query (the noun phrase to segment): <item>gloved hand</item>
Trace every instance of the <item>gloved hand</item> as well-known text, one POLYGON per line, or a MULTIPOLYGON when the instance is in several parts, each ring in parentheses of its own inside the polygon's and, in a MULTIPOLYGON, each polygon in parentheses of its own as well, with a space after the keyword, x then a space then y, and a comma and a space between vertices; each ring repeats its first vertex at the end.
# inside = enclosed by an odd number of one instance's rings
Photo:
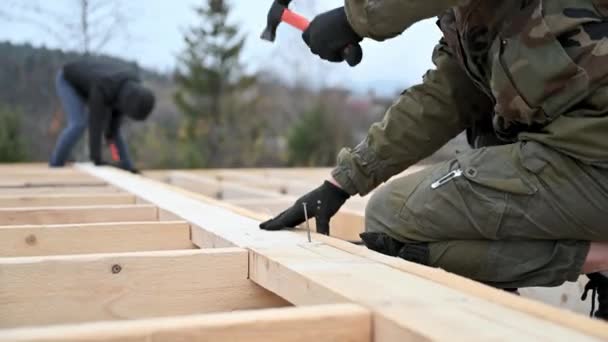
POLYGON ((298 199, 292 207, 286 210, 275 218, 267 221, 261 224, 260 228, 264 230, 275 231, 289 228, 293 228, 305 221, 305 215, 303 203, 306 203, 308 218, 316 217, 317 231, 322 234, 329 235, 330 230, 329 225, 331 217, 333 217, 350 196, 349 194, 332 183, 325 181, 323 185, 309 193, 298 199))
POLYGON ((362 53, 359 43, 363 40, 353 29, 348 21, 344 7, 340 7, 317 16, 310 24, 307 30, 305 30, 302 37, 313 53, 319 56, 323 59, 333 62, 343 62, 345 58, 344 53, 345 48, 350 47, 351 54, 357 54, 356 63, 352 63, 349 59, 349 63, 352 67, 360 62, 362 53))

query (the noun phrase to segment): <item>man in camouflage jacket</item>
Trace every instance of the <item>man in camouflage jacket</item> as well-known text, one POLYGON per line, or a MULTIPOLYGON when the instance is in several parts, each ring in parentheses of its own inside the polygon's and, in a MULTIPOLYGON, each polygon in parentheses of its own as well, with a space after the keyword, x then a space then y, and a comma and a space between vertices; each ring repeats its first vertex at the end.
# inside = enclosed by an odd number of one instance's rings
POLYGON ((329 180, 276 218, 260 225, 263 229, 274 230, 296 226, 303 221, 302 202, 315 203, 308 214, 316 216, 321 231, 329 233, 329 220, 351 195, 364 195, 432 153, 465 129, 474 149, 413 175, 393 180, 375 192, 366 209, 366 231, 361 237, 368 247, 382 253, 446 270, 504 289, 534 286, 557 286, 585 274, 591 279, 588 289, 598 290, 600 306, 595 316, 608 320, 608 195, 608 0, 531 0, 509 1, 475 0, 464 1, 376 0, 346 0, 346 6, 318 16, 303 37, 314 53, 327 60, 341 61, 340 48, 367 38, 382 40, 396 36, 418 20, 436 15, 443 35, 433 54, 436 69, 425 74, 422 84, 407 89, 387 112, 382 122, 373 124, 366 139, 355 148, 343 150, 329 180))

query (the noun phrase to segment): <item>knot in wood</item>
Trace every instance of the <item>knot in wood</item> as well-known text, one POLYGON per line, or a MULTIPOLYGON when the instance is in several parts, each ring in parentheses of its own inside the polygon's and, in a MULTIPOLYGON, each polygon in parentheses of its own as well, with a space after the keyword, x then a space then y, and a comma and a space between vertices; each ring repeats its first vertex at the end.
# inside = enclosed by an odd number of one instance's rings
POLYGON ((35 245, 37 241, 37 239, 35 235, 31 234, 32 235, 28 235, 25 239, 26 244, 29 245, 35 245))
POLYGON ((120 265, 116 264, 112 266, 111 270, 113 274, 117 274, 121 272, 122 268, 120 265))

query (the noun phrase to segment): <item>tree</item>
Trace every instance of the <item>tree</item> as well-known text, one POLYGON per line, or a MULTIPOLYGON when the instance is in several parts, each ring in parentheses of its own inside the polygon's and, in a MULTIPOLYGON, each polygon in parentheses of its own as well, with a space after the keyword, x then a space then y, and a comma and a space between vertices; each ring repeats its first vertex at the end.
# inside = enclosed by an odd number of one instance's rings
POLYGON ((205 4, 195 9, 200 21, 198 25, 190 29, 184 37, 186 48, 179 59, 179 65, 175 74, 175 79, 178 89, 174 96, 174 101, 185 118, 180 134, 187 166, 193 167, 226 165, 228 146, 234 142, 242 146, 247 143, 238 139, 245 137, 238 131, 248 126, 247 121, 253 119, 246 114, 252 107, 244 94, 246 89, 255 83, 255 77, 245 77, 239 60, 245 41, 239 33, 238 27, 229 23, 228 19, 231 8, 226 0, 207 0, 205 4))
POLYGON ((288 161, 291 166, 333 166, 340 148, 344 146, 348 146, 352 140, 348 129, 339 129, 348 124, 342 121, 336 116, 327 111, 323 106, 320 105, 304 113, 299 121, 291 127, 287 137, 288 153, 288 161))
POLYGON ((21 128, 21 121, 22 114, 3 106, 0 109, 0 162, 6 163, 9 162, 20 162, 26 160, 26 155, 22 139, 21 128))
POLYGON ((73 4, 68 11, 56 11, 56 2, 46 1, 42 2, 31 0, 26 2, 8 0, 0 16, 35 25, 52 38, 64 49, 76 49, 85 54, 95 54, 100 52, 106 47, 108 43, 120 36, 127 36, 128 17, 124 14, 130 11, 125 8, 125 2, 120 0, 71 0, 73 4))

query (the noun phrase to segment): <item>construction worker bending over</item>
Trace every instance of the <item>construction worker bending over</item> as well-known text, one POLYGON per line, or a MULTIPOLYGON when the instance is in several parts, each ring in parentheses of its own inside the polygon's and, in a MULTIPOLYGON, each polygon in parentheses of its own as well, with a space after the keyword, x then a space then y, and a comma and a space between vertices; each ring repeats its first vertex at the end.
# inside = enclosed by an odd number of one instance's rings
POLYGON ((382 121, 372 126, 365 140, 353 149, 345 149, 338 155, 338 164, 328 181, 274 219, 262 224, 262 229, 275 230, 299 225, 304 219, 302 202, 310 203, 309 214, 315 216, 321 229, 328 233, 330 219, 351 195, 363 195, 432 153, 465 129, 473 150, 458 155, 455 159, 427 168, 422 172, 394 180, 376 191, 366 209, 366 231, 361 237, 367 247, 378 252, 453 272, 502 289, 538 286, 558 286, 567 281, 576 281, 582 273, 591 279, 586 289, 599 293, 599 308, 593 315, 608 320, 608 189, 608 6, 606 1, 579 0, 493 1, 428 1, 346 0, 346 6, 318 16, 303 36, 312 51, 327 60, 340 61, 342 47, 361 41, 363 37, 381 40, 397 36, 415 20, 437 14, 443 37, 434 50, 433 59, 436 68, 425 75, 422 83, 406 90, 388 111, 382 121))
POLYGON ((60 167, 64 166, 69 157, 71 151, 83 134, 86 128, 89 127, 89 146, 91 160, 97 165, 107 164, 102 158, 102 139, 104 135, 108 145, 115 146, 116 157, 119 161, 118 166, 126 170, 137 172, 130 158, 127 146, 120 131, 121 122, 125 116, 138 121, 142 121, 148 118, 154 107, 155 101, 154 94, 148 89, 142 86, 137 74, 125 66, 111 62, 88 58, 67 64, 59 71, 56 81, 57 92, 67 117, 67 126, 62 132, 58 140, 50 161, 50 167, 60 167))

